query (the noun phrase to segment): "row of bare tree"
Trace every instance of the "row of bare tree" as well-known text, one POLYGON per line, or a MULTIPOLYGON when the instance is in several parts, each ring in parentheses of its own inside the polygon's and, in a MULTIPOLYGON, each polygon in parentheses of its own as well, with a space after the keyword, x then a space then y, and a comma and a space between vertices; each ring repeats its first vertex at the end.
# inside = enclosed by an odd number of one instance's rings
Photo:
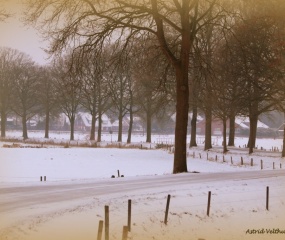
POLYGON ((125 50, 115 44, 105 47, 100 53, 92 52, 82 58, 79 51, 67 54, 54 60, 53 64, 46 66, 37 66, 27 54, 8 48, 0 48, 0 99, 1 121, 1 137, 5 137, 7 115, 12 112, 22 118, 23 138, 28 139, 27 121, 37 114, 45 117, 45 138, 49 137, 50 118, 63 112, 68 117, 70 124, 70 139, 74 140, 74 129, 75 119, 78 111, 88 112, 92 117, 90 140, 95 140, 95 126, 97 120, 99 126, 96 140, 101 142, 102 120, 102 115, 106 113, 119 120, 118 141, 122 142, 123 120, 127 113, 130 117, 128 137, 128 142, 131 142, 132 129, 134 113, 146 122, 146 141, 151 143, 151 132, 153 119, 174 111, 169 111, 172 104, 172 96, 165 83, 165 75, 166 67, 160 60, 158 54, 152 56, 152 62, 146 61, 146 56, 138 46, 133 45, 133 49, 125 50), (131 59, 127 54, 132 54, 131 59))
POLYGON ((250 123, 250 130, 248 143, 249 153, 252 153, 255 146, 257 130, 257 125, 258 119, 261 114, 275 110, 284 111, 284 89, 285 80, 284 76, 285 70, 284 60, 285 52, 285 37, 284 18, 279 15, 277 10, 271 5, 266 8, 263 5, 259 6, 254 6, 246 5, 247 9, 242 16, 235 17, 231 17, 227 20, 232 22, 229 28, 217 26, 208 26, 205 30, 200 32, 201 36, 195 42, 195 49, 191 61, 193 67, 191 71, 192 81, 192 99, 190 100, 194 115, 192 125, 192 136, 190 146, 196 146, 195 135, 195 125, 197 113, 200 109, 204 112, 206 120, 206 125, 205 150, 211 149, 211 123, 213 117, 221 119, 223 123, 223 146, 224 152, 227 152, 227 145, 234 146, 235 126, 235 117, 240 115, 249 117, 250 123), (227 142, 227 123, 228 119, 230 123, 228 143, 227 142), (274 14, 269 13, 274 10, 274 14))

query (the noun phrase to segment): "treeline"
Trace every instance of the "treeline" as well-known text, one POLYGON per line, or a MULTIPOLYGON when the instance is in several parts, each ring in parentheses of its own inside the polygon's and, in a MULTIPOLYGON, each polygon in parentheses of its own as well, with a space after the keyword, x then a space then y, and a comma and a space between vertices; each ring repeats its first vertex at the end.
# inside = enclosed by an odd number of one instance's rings
POLYGON ((68 54, 54 59, 53 63, 47 66, 40 66, 33 62, 28 55, 15 49, 5 48, 0 48, 0 60, 1 68, 0 83, 1 131, 1 137, 5 137, 7 116, 12 113, 22 118, 23 139, 28 139, 27 122, 36 115, 44 116, 45 122, 45 138, 49 138, 50 117, 56 117, 60 113, 64 113, 70 121, 70 140, 74 140, 74 131, 75 117, 79 111, 88 112, 92 117, 90 140, 101 141, 102 121, 102 115, 106 113, 114 119, 119 119, 118 142, 122 141, 123 120, 125 116, 129 116, 128 142, 131 142, 131 137, 134 115, 138 116, 146 123, 146 141, 151 143, 151 134, 153 118, 162 119, 168 114, 174 114, 172 88, 169 84, 172 76, 167 73, 167 65, 157 51, 151 51, 148 56, 154 59, 147 59, 142 48, 135 45, 130 49, 123 49, 120 45, 113 44, 104 47, 100 53, 92 52, 81 57, 80 52, 70 50, 68 54), (94 129, 97 121, 98 128, 94 129))
MULTIPOLYGON (((191 146, 195 146, 197 114, 202 113, 206 119, 205 150, 211 149, 211 124, 213 117, 223 120, 224 153, 229 145, 234 145, 234 124, 236 115, 248 116, 250 120, 249 153, 253 151, 255 144, 258 118, 260 114, 273 110, 284 111, 284 99, 285 3, 281 0, 232 1, 214 0, 207 1, 185 0, 119 1, 115 0, 103 2, 81 1, 58 1, 56 6, 51 2, 45 4, 41 1, 29 0, 26 22, 36 24, 45 37, 51 40, 50 52, 54 58, 53 65, 46 67, 27 67, 13 82, 11 89, 19 92, 10 95, 17 99, 8 102, 14 107, 5 108, 5 100, 1 101, 1 117, 11 109, 23 118, 23 122, 38 110, 40 102, 48 123, 49 116, 57 107, 68 116, 71 124, 71 140, 73 136, 73 124, 76 111, 83 108, 93 116, 92 125, 99 121, 98 138, 100 142, 100 120, 103 113, 111 109, 120 121, 128 113, 131 120, 134 114, 143 116, 147 126, 151 126, 153 116, 176 113, 174 173, 187 171, 186 160, 186 138, 189 111, 193 112, 191 124, 191 146), (229 142, 226 141, 226 120, 230 121, 229 142), (23 104, 24 96, 32 99, 23 104)), ((1 92, 4 88, 4 83, 8 78, 1 77, 1 92)), ((94 139, 95 128, 92 128, 90 136, 94 139)), ((121 133, 119 129, 118 141, 121 141, 121 133)), ((130 140, 132 123, 128 134, 130 140)), ((147 141, 151 141, 149 131, 147 141)), ((14 76, 17 71, 12 70, 14 76)), ((8 94, 8 90, 3 91, 8 94)))

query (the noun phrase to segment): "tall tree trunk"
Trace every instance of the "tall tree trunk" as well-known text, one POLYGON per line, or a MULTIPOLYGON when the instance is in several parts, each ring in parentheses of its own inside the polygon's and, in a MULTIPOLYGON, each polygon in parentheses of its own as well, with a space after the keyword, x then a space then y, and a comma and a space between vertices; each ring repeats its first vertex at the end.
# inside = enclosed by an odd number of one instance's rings
POLYGON ((235 116, 234 112, 233 114, 231 113, 229 120, 229 125, 230 123, 229 130, 229 135, 228 146, 234 146, 235 144, 235 116))
POLYGON ((147 143, 151 143, 151 129, 152 128, 151 124, 152 126, 151 121, 151 114, 149 113, 147 113, 147 119, 146 134, 146 141, 147 143))
POLYGON ((101 93, 102 95, 101 88, 101 81, 98 81, 98 129, 97 138, 97 142, 101 142, 102 128, 102 97, 101 93))
POLYGON ((75 116, 72 116, 69 118, 70 122, 70 139, 71 141, 74 140, 74 128, 75 120, 75 116))
POLYGON ((22 117, 22 121, 23 133, 23 137, 24 141, 26 139, 28 139, 27 124, 26 125, 27 117, 25 112, 22 117))
POLYGON ((1 137, 4 138, 6 137, 6 125, 7 117, 6 112, 2 110, 1 113, 1 137))
POLYGON ((255 148, 256 139, 257 129, 258 116, 256 115, 254 115, 249 117, 250 121, 250 129, 249 138, 248 142, 249 154, 253 153, 253 149, 255 148))
POLYGON ((152 124, 151 120, 152 116, 151 107, 151 99, 148 99, 147 102, 146 120, 146 142, 151 143, 151 138, 152 124))
POLYGON ((91 126, 90 134, 90 138, 91 142, 93 140, 95 140, 95 132, 96 128, 95 130, 96 126, 96 117, 94 113, 92 113, 91 126))
POLYGON ((50 116, 49 110, 47 108, 46 112, 45 123, 45 138, 49 138, 49 130, 50 116))
POLYGON ((197 145, 196 139, 196 135, 197 127, 196 129, 197 119, 197 113, 198 115, 197 107, 195 104, 193 107, 193 112, 191 122, 191 138, 189 147, 196 147, 197 145))
POLYGON ((285 111, 284 113, 283 128, 283 144, 282 153, 282 157, 285 157, 285 126, 284 122, 285 118, 285 111))
MULTIPOLYGON (((189 100, 189 84, 188 74, 189 66, 189 60, 190 50, 193 45, 194 35, 193 31, 191 34, 191 27, 189 23, 190 15, 189 17, 190 7, 189 1, 182 1, 181 13, 181 39, 180 58, 179 60, 175 59, 173 55, 168 52, 170 52, 168 48, 166 43, 163 25, 160 19, 159 14, 154 15, 157 26, 157 34, 158 40, 163 51, 167 57, 171 60, 173 65, 175 69, 176 79, 176 112, 175 135, 175 150, 174 155, 173 174, 178 173, 187 172, 187 128, 188 122, 189 100)), ((154 10, 157 11, 157 1, 151 1, 153 5, 154 10)))
POLYGON ((129 112, 130 110, 130 119, 128 132, 127 143, 131 143, 131 139, 133 124, 133 105, 132 96, 132 92, 131 94, 130 107, 129 112))
POLYGON ((130 113, 130 119, 128 133, 127 143, 131 143, 131 139, 133 124, 133 114, 131 110, 130 113))
POLYGON ((207 150, 212 148, 212 110, 210 109, 206 109, 205 116, 206 120, 205 121, 205 141, 204 150, 207 150))
MULTIPOLYGON (((197 119, 198 113, 197 100, 198 96, 197 91, 197 82, 196 78, 198 73, 197 72, 197 68, 194 67, 193 70, 192 84, 192 88, 189 89, 189 93, 191 94, 190 99, 190 101, 192 105, 192 111, 191 128, 191 132, 189 148, 198 146, 197 145, 196 139, 197 135, 197 119)), ((194 63, 192 64, 195 64, 196 60, 196 58, 194 58, 194 63)))
POLYGON ((118 120, 119 120, 118 137, 118 142, 122 142, 122 131, 123 115, 123 91, 124 93, 123 85, 123 81, 122 76, 119 77, 120 81, 120 90, 119 107, 119 115, 118 120))
POLYGON ((122 128, 123 118, 122 111, 120 108, 118 120, 119 120, 118 137, 118 142, 122 142, 122 128))
POLYGON ((223 120, 223 153, 226 153, 228 151, 227 146, 227 138, 226 140, 227 134, 226 132, 227 128, 227 120, 225 117, 223 120))
POLYGON ((175 136, 175 145, 174 162, 173 173, 187 172, 187 158, 186 154, 187 146, 187 130, 188 120, 189 102, 188 67, 188 61, 187 63, 187 67, 182 65, 180 68, 176 66, 176 113, 175 136))
MULTIPOLYGON (((205 110, 205 141, 204 150, 207 150, 212 148, 212 103, 213 99, 212 94, 212 88, 211 83, 209 78, 206 78, 206 90, 205 105, 206 103, 205 110)), ((210 65, 212 63, 209 63, 209 67, 210 65)))
POLYGON ((97 138, 97 142, 101 142, 102 128, 102 113, 100 109, 99 108, 98 117, 98 131, 97 138))

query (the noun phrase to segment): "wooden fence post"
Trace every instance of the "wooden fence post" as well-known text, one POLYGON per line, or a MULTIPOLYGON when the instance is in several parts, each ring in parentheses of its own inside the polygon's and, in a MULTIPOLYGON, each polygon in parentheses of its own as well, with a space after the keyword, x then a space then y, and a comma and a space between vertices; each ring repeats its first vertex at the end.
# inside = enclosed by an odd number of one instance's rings
POLYGON ((122 240, 127 240, 128 236, 128 226, 123 226, 123 229, 122 240))
POLYGON ((211 191, 209 191, 208 194, 208 198, 207 211, 207 215, 208 217, 210 212, 211 198, 211 191))
POLYGON ((233 166, 233 160, 231 155, 231 163, 233 166))
POLYGON ((251 166, 253 166, 253 158, 251 158, 251 166))
POLYGON ((241 157, 241 165, 243 165, 243 157, 241 157))
POLYGON ((263 160, 261 160, 261 171, 263 168, 263 160))
POLYGON ((130 233, 131 229, 131 199, 129 199, 128 202, 128 230, 130 233))
POLYGON ((109 240, 109 206, 105 206, 105 240, 109 240))
POLYGON ((266 210, 269 210, 269 188, 267 185, 266 192, 266 210))
POLYGON ((97 236, 97 240, 102 240, 103 225, 103 220, 100 220, 99 223, 98 232, 97 236))
POLYGON ((118 177, 120 177, 120 171, 118 170, 117 169, 118 177))
POLYGON ((171 196, 169 195, 168 194, 166 207, 165 216, 164 223, 167 224, 168 213, 169 209, 170 201, 171 196))

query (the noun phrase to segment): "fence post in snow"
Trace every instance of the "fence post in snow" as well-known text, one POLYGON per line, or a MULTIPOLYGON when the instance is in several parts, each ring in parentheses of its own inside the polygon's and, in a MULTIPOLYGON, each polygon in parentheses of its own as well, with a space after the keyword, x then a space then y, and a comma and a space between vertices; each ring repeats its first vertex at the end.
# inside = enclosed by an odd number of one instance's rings
POLYGON ((103 226, 103 222, 101 219, 99 222, 98 232, 97 236, 97 240, 102 240, 102 236, 103 226))
POLYGON ((120 177, 120 171, 118 170, 117 169, 118 177, 120 177))
POLYGON ((131 199, 129 199, 128 202, 128 230, 130 233, 131 229, 131 199))
POLYGON ((199 153, 199 156, 201 160, 201 153, 199 153))
POLYGON ((253 158, 251 158, 251 166, 253 166, 253 158))
POLYGON ((105 206, 105 240, 109 240, 109 206, 105 206))
POLYGON ((231 163, 233 166, 233 160, 231 155, 231 163))
POLYGON ((216 154, 215 159, 216 162, 218 159, 216 154))
POLYGON ((275 162, 273 162, 273 169, 275 169, 275 162))
POLYGON ((46 176, 44 176, 44 181, 46 181, 46 176))
POLYGON ((128 236, 128 226, 123 226, 123 231, 122 240, 127 240, 128 236))
POLYGON ((261 171, 263 168, 263 160, 261 160, 261 171))
POLYGON ((280 170, 282 167, 282 163, 280 163, 280 170))
POLYGON ((266 210, 269 210, 269 188, 267 185, 266 192, 266 210))
POLYGON ((208 198, 207 211, 207 215, 208 217, 210 212, 211 198, 211 191, 209 191, 208 194, 208 198))
POLYGON ((42 181, 42 176, 40 176, 40 181, 42 181))
POLYGON ((243 157, 241 157, 241 165, 243 165, 243 157))
POLYGON ((165 215, 164 223, 166 226, 167 222, 168 214, 170 202, 170 197, 172 196, 168 195, 167 200, 166 208, 165 215))

